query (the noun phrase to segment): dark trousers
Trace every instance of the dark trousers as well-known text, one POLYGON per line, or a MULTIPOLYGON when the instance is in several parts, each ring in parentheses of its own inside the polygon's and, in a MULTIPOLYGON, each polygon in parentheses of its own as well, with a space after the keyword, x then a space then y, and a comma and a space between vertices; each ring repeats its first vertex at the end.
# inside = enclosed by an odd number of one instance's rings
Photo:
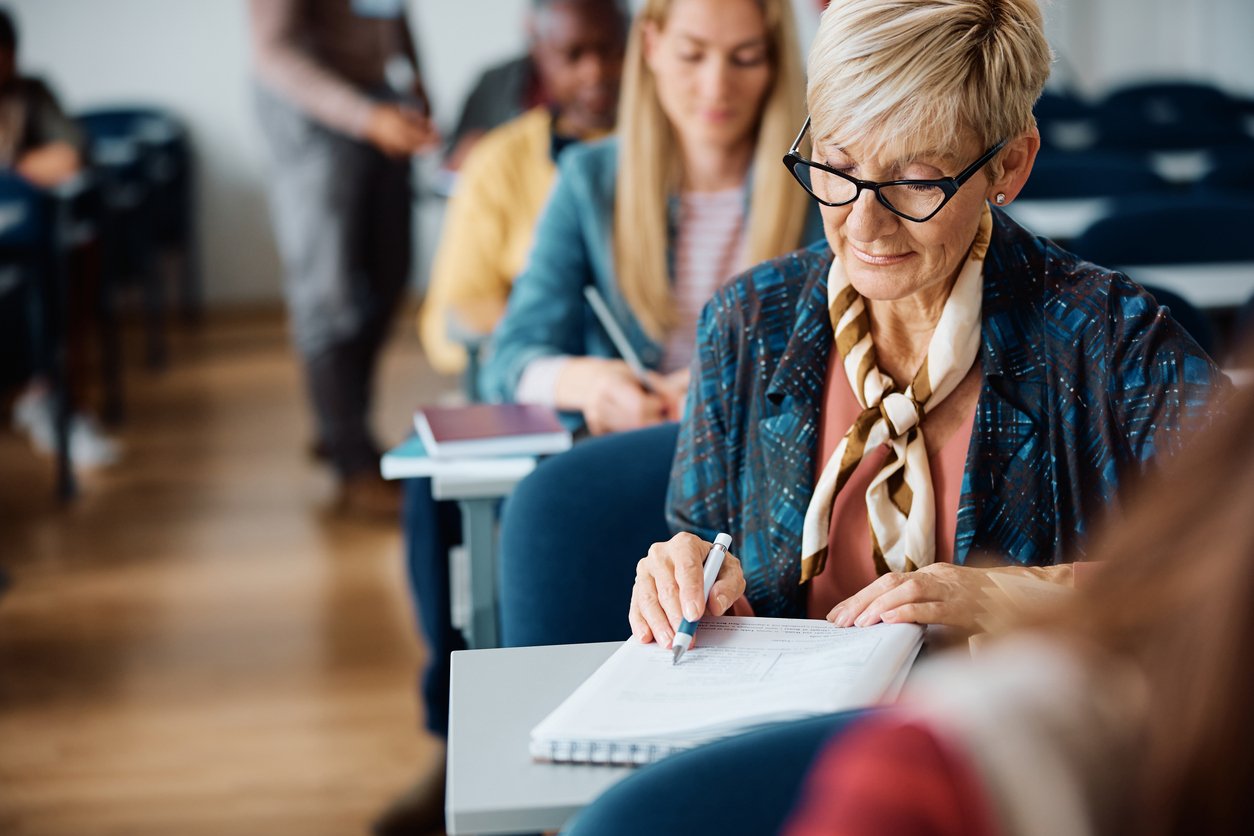
POLYGON ((597 800, 579 813, 563 833, 573 836, 614 836, 636 834, 688 836, 695 833, 716 833, 722 836, 755 836, 778 833, 799 799, 805 776, 823 746, 865 712, 854 711, 822 716, 777 725, 676 754, 642 769, 610 788, 597 800))
POLYGON ((410 162, 389 159, 370 145, 325 128, 277 96, 258 89, 259 120, 271 151, 270 192, 272 215, 285 275, 285 290, 293 339, 302 360, 319 436, 341 476, 376 470, 378 454, 367 423, 376 361, 408 281, 412 251, 410 162))
POLYGON ((637 563, 652 545, 671 536, 663 513, 679 425, 669 424, 648 429, 589 439, 563 454, 545 461, 517 487, 505 505, 500 530, 502 640, 506 647, 620 640, 631 634, 627 616, 637 563))
POLYGON ((429 478, 405 480, 403 516, 407 572, 419 626, 428 649, 427 663, 421 678, 420 691, 424 702, 426 725, 429 731, 442 738, 447 737, 449 707, 450 653, 467 648, 463 635, 452 626, 448 549, 461 542, 461 514, 456 502, 434 500, 429 478))

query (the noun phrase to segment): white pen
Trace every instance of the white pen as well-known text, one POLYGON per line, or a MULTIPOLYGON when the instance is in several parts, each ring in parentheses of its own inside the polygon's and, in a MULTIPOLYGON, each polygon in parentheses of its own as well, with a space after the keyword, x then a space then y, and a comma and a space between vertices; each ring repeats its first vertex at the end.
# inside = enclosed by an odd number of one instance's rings
POLYGON ((606 303, 602 296, 594 285, 585 285, 584 295, 597 318, 621 357, 627 364, 645 391, 652 392, 653 388, 649 382, 647 370, 606 303))
MULTIPOLYGON (((703 599, 708 609, 708 601, 712 587, 718 575, 728 550, 732 543, 732 538, 727 533, 718 533, 704 563, 703 584, 703 599)), ((682 656, 691 646, 700 620, 690 621, 684 618, 672 641, 673 664, 677 663, 682 656)))

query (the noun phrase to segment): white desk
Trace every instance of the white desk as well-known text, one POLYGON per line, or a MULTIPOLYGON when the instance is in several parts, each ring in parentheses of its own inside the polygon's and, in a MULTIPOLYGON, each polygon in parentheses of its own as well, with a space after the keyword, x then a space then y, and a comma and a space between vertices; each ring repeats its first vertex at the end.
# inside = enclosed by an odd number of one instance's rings
POLYGON ((633 768, 598 765, 536 763, 531 760, 528 747, 530 730, 559 704, 619 646, 619 642, 454 652, 452 658, 446 804, 446 826, 449 834, 491 834, 559 830, 572 815, 631 772, 633 768))
POLYGON ((1148 265, 1117 267, 1138 283, 1152 285, 1173 291, 1200 308, 1207 309, 1235 307, 1242 305, 1254 294, 1254 262, 1233 263, 1161 265, 1148 265))
MULTIPOLYGON (((469 617, 465 630, 468 645, 473 648, 491 648, 500 645, 497 619, 496 558, 496 507, 499 500, 509 494, 517 483, 537 467, 536 457, 514 457, 440 462, 427 457, 419 439, 413 437, 385 454, 381 462, 382 475, 387 479, 431 477, 434 499, 458 501, 462 514, 463 545, 468 555, 470 588, 469 617)), ((458 590, 452 588, 453 601, 457 600, 458 590)))

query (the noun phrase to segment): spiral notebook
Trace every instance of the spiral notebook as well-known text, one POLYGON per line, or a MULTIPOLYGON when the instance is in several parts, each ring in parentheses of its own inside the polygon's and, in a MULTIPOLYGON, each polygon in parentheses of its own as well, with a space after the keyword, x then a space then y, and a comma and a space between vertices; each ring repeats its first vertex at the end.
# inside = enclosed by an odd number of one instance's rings
POLYGON ((923 643, 923 628, 913 624, 882 624, 864 628, 837 628, 824 620, 726 617, 702 620, 696 646, 673 666, 671 652, 655 643, 644 645, 631 638, 530 733, 530 754, 540 761, 621 764, 647 764, 671 753, 775 722, 869 706, 897 695, 923 643))

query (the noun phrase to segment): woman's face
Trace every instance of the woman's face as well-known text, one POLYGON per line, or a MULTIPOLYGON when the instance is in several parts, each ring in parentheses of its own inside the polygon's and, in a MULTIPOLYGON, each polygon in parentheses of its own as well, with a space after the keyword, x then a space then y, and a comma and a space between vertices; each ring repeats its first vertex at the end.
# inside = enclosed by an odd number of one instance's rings
POLYGON ((756 0, 675 0, 663 29, 646 22, 644 32, 644 57, 655 78, 661 106, 686 148, 730 148, 751 140, 773 76, 768 35, 761 10, 756 0))
MULTIPOLYGON (((891 301, 905 298, 920 292, 945 290, 963 263, 976 233, 986 200, 996 192, 986 167, 971 177, 932 219, 919 224, 897 216, 881 204, 872 190, 864 190, 852 204, 838 207, 820 206, 826 237, 834 253, 841 259, 853 287, 867 299, 891 301)), ((954 176, 987 151, 971 136, 957 148, 905 160, 889 153, 883 158, 872 158, 855 145, 840 147, 830 144, 818 144, 813 159, 862 180, 935 179, 954 176)))

